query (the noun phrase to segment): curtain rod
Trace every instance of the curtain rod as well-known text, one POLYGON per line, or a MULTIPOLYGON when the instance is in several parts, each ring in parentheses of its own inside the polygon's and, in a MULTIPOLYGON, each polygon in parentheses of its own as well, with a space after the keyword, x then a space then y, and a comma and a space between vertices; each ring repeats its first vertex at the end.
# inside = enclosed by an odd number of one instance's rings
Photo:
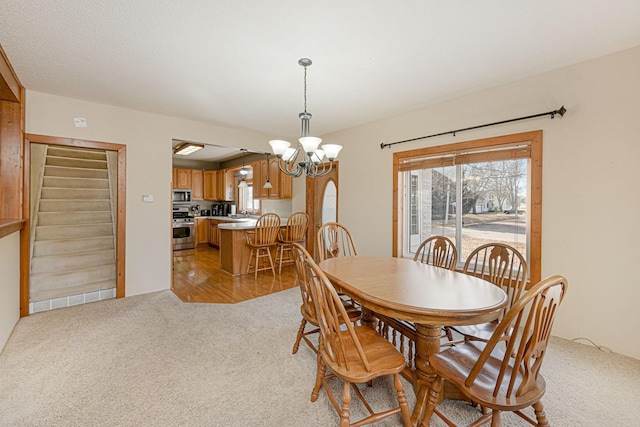
POLYGON ((454 136, 459 132, 465 131, 512 122, 517 121, 549 115, 552 120, 558 113, 562 118, 567 110, 562 105, 561 108, 556 110, 512 119, 464 128, 434 134, 390 143, 380 143, 380 149, 394 145, 428 138, 450 134, 454 136))

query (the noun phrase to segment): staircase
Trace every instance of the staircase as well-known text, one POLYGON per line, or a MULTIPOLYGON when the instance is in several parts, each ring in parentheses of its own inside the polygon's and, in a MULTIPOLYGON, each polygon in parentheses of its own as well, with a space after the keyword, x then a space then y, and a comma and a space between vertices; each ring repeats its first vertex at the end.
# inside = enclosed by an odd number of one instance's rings
POLYGON ((33 234, 30 285, 30 303, 115 288, 116 276, 114 205, 110 183, 110 176, 106 150, 83 149, 55 146, 48 146, 43 167, 41 191, 34 216, 35 230, 33 234))

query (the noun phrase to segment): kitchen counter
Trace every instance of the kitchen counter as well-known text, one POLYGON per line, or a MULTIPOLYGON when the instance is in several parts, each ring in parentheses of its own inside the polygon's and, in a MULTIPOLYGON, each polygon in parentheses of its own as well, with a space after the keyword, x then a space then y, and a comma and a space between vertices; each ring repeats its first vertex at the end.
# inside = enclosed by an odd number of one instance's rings
POLYGON ((253 219, 246 219, 242 222, 236 222, 222 223, 218 225, 218 228, 222 230, 247 230, 254 229, 256 225, 257 220, 253 219))
POLYGON ((250 217, 239 217, 217 216, 195 216, 195 219, 213 219, 223 221, 234 222, 244 222, 253 220, 255 226, 255 219, 250 217))

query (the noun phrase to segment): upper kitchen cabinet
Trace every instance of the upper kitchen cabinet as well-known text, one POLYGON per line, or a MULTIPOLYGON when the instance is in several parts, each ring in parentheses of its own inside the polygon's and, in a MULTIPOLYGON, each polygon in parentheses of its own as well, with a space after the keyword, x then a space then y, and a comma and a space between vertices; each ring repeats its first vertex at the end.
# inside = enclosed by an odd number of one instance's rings
POLYGON ((273 158, 267 163, 267 159, 252 163, 253 168, 254 190, 254 197, 260 199, 292 199, 292 177, 283 173, 279 170, 277 158, 273 158), (271 189, 265 189, 264 186, 268 177, 272 187, 271 189))
POLYGON ((252 161, 251 165, 253 172, 253 197, 256 199, 264 199, 268 198, 268 190, 263 188, 264 184, 266 181, 266 168, 264 165, 266 164, 266 160, 259 161, 253 162, 252 161))
POLYGON ((235 195, 236 191, 234 172, 235 174, 235 169, 227 169, 223 170, 220 170, 220 181, 221 193, 223 196, 225 201, 235 201, 235 195))
POLYGON ((215 170, 209 171, 203 171, 203 184, 204 200, 221 200, 219 183, 218 182, 219 171, 215 170))
POLYGON ((216 170, 204 171, 203 174, 204 200, 222 201, 234 201, 235 195, 235 191, 233 176, 233 171, 226 169, 216 170))
POLYGON ((191 182, 192 196, 192 200, 204 200, 204 190, 203 171, 199 169, 195 169, 191 171, 191 182))
POLYGON ((174 168, 173 171, 173 189, 191 189, 192 181, 192 170, 188 169, 174 168))

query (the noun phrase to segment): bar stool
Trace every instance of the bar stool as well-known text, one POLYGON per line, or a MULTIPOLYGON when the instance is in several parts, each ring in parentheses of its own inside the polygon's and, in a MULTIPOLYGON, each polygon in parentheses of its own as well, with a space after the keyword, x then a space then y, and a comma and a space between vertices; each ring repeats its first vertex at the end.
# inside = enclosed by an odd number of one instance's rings
POLYGON ((263 215, 257 220, 255 229, 246 232, 246 242, 251 247, 251 251, 246 274, 250 272, 253 258, 255 254, 254 274, 254 278, 257 279, 257 273, 260 271, 271 269, 275 278, 275 270, 272 256, 269 248, 275 246, 280 226, 280 217, 274 213, 268 213, 263 215), (260 258, 266 258, 264 266, 260 267, 260 258), (266 265, 267 259, 270 265, 266 265))
POLYGON ((276 259, 279 264, 279 274, 281 274, 281 269, 283 264, 294 264, 294 259, 292 249, 293 243, 302 243, 304 240, 308 225, 308 215, 304 212, 295 212, 288 218, 285 230, 279 230, 277 242, 278 248, 276 259), (287 259, 285 259, 285 251, 287 254, 287 259))

